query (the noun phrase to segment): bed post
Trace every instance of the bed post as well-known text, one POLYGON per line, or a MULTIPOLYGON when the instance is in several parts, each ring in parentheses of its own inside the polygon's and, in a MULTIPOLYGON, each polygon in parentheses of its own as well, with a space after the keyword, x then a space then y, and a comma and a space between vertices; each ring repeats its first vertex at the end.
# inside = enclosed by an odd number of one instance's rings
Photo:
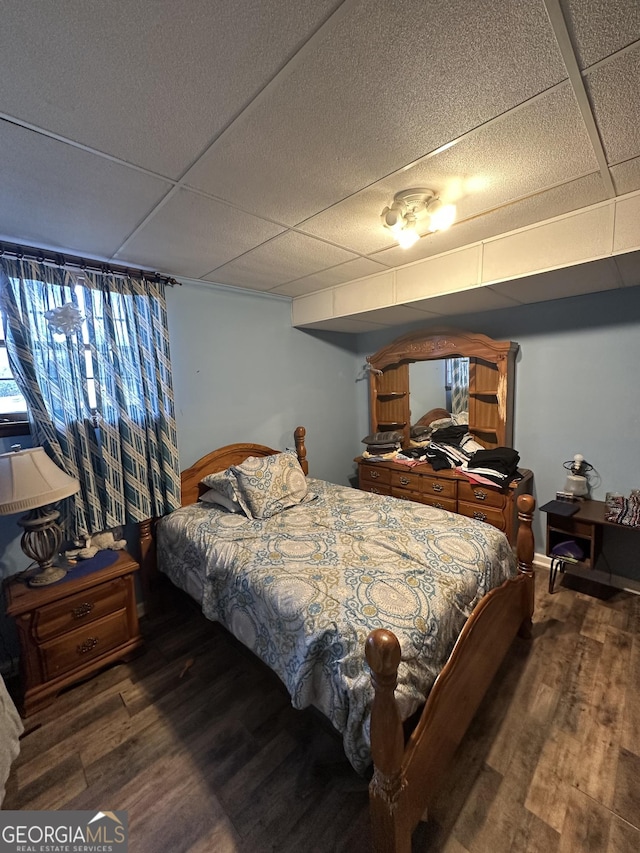
POLYGON ((411 826, 402 819, 402 804, 399 799, 405 783, 401 768, 404 752, 404 736, 402 722, 394 694, 397 683, 397 671, 401 656, 399 641, 392 632, 382 629, 376 629, 369 634, 365 647, 366 658, 371 670, 371 678, 375 693, 372 706, 371 721, 371 742, 374 773, 370 786, 370 809, 372 824, 373 848, 377 853, 411 853, 411 826))
POLYGON ((535 592, 535 577, 533 568, 534 552, 534 538, 532 529, 533 513, 535 505, 535 500, 531 495, 523 494, 517 498, 518 519, 519 523, 516 542, 516 549, 519 574, 526 576, 528 580, 527 587, 528 602, 527 607, 528 616, 523 620, 519 630, 519 636, 526 638, 532 638, 532 618, 534 610, 535 592))
POLYGON ((299 426, 294 430, 294 435, 297 457, 305 475, 308 475, 308 462, 306 458, 306 447, 304 442, 305 440, 306 430, 303 426, 299 426))
POLYGON ((157 570, 156 561, 156 548, 153 528, 155 520, 151 518, 147 518, 139 523, 139 543, 142 591, 144 603, 147 608, 151 607, 153 603, 153 594, 155 587, 155 575, 157 570))

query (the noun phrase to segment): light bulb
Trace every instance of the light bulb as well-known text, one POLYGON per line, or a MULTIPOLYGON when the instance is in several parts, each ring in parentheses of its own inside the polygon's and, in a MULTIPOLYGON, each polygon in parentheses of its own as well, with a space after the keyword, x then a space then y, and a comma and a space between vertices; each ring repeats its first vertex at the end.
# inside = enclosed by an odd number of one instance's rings
POLYGON ((404 249, 408 249, 418 241, 420 236, 413 225, 408 225, 397 234, 398 245, 404 249))
POLYGON ((429 231, 433 232, 438 231, 445 230, 453 224, 456 214, 456 206, 452 204, 443 205, 438 199, 437 201, 428 206, 428 211, 430 218, 429 231))

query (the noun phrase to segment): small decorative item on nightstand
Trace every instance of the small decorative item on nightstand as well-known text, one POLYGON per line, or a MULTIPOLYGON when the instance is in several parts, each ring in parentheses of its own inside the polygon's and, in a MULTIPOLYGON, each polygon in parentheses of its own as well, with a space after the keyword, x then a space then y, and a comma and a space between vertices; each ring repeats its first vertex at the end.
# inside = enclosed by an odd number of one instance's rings
POLYGON ((143 642, 139 632, 134 581, 139 565, 126 551, 105 551, 71 569, 63 580, 56 584, 33 588, 21 577, 14 576, 5 582, 6 612, 16 620, 21 650, 22 711, 25 716, 49 704, 62 689, 93 674, 108 664, 131 657, 143 642))

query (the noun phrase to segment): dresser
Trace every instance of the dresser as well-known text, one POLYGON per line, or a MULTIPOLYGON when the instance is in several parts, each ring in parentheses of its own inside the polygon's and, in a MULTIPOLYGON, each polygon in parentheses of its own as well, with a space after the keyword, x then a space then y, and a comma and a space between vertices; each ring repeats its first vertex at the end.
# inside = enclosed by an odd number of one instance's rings
POLYGON ((511 544, 515 545, 518 526, 516 500, 519 495, 531 492, 533 476, 531 471, 520 469, 523 479, 511 485, 506 493, 484 486, 474 485, 462 474, 452 469, 435 472, 428 463, 411 468, 395 462, 369 462, 359 457, 358 462, 359 489, 373 493, 393 496, 397 498, 414 501, 461 514, 490 524, 505 532, 511 544))
POLYGON ((21 661, 22 712, 26 716, 49 704, 62 689, 87 677, 108 664, 128 657, 143 644, 138 624, 134 579, 139 566, 127 552, 119 551, 114 562, 92 572, 90 560, 78 562, 76 578, 72 569, 66 578, 49 586, 31 587, 21 578, 9 578, 5 584, 6 613, 15 619, 19 636, 21 661))

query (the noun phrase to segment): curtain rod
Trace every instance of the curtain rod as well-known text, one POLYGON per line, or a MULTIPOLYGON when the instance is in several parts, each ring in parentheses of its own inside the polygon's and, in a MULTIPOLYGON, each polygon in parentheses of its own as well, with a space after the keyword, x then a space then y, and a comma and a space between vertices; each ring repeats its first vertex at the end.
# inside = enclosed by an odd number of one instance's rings
POLYGON ((94 272, 144 278, 162 282, 167 286, 182 285, 175 278, 166 276, 154 271, 135 269, 124 266, 84 258, 22 245, 6 243, 0 240, 0 257, 7 256, 18 259, 34 260, 43 263, 48 263, 59 267, 72 268, 94 272))

